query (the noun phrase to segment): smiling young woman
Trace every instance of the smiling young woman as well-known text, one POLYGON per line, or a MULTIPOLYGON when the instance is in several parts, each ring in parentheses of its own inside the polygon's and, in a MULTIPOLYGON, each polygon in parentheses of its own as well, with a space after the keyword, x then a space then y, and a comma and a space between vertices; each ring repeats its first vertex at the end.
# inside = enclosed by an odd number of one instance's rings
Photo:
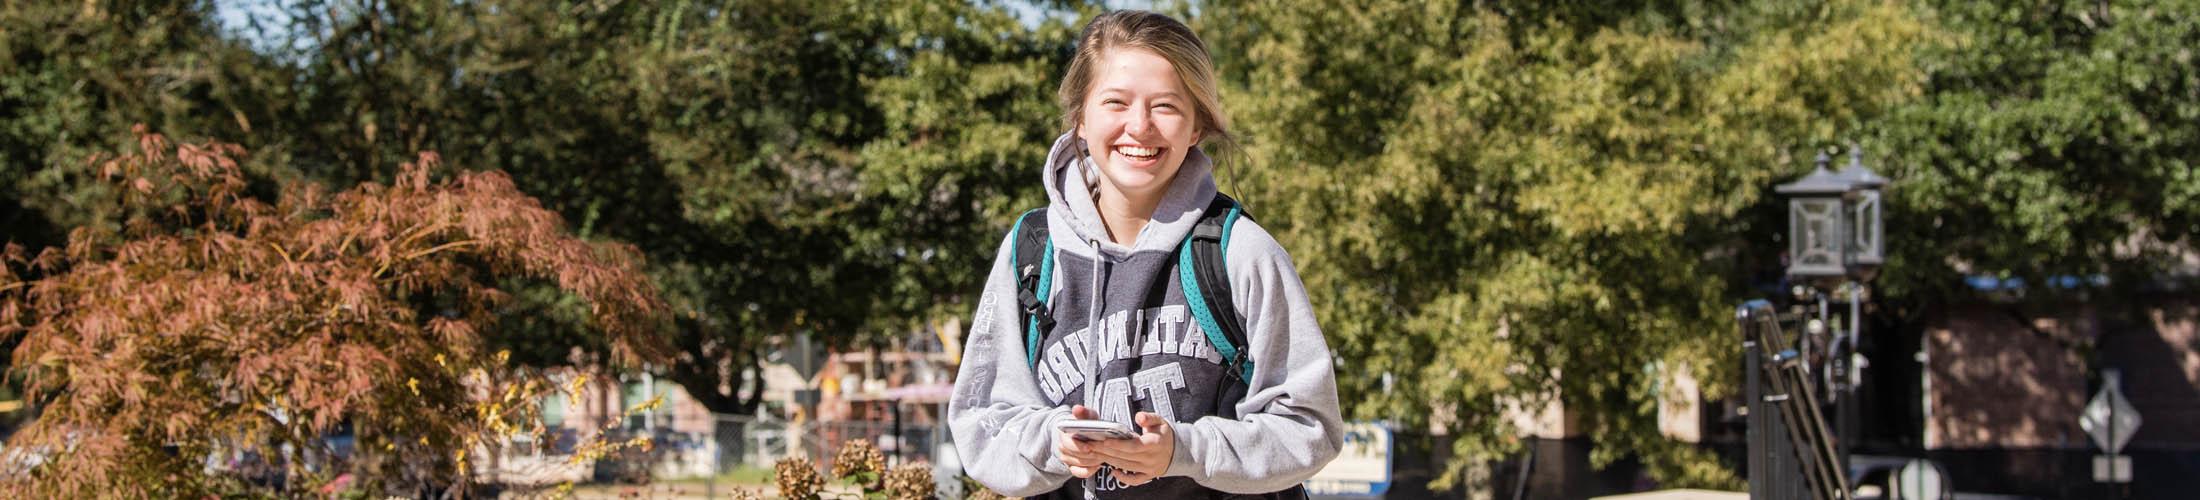
POLYGON ((1065 111, 1064 122, 1080 142, 1081 153, 1090 159, 1087 182, 1099 191, 1096 198, 1108 220, 1110 234, 1118 244, 1131 244, 1158 204, 1159 191, 1171 181, 1193 147, 1207 141, 1226 143, 1232 141, 1228 116, 1222 111, 1210 55, 1194 34, 1173 19, 1147 12, 1125 11, 1105 15, 1089 24, 1057 94, 1065 111))
POLYGON ((1202 149, 1232 142, 1210 55, 1202 42, 1181 22, 1152 12, 1120 11, 1100 15, 1086 26, 1058 93, 1067 131, 1056 140, 1040 173, 1050 205, 1027 213, 1002 242, 973 319, 950 407, 951 430, 966 472, 989 487, 1007 495, 1061 498, 1205 498, 1242 495, 1303 499, 1301 483, 1336 456, 1342 438, 1331 355, 1295 267, 1278 242, 1215 187, 1212 160, 1202 149), (1134 437, 1086 441, 1061 430, 1114 427, 1127 425, 1134 437))

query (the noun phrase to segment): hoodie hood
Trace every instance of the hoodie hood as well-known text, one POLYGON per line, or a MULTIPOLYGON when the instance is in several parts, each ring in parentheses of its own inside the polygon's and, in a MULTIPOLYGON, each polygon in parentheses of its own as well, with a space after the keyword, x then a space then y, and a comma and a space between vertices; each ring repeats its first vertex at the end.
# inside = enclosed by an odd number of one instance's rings
POLYGON ((1098 255, 1100 247, 1122 254, 1151 251, 1173 252, 1192 229, 1217 192, 1211 159, 1197 146, 1190 148, 1147 225, 1135 240, 1135 247, 1126 249, 1113 243, 1098 212, 1092 189, 1085 181, 1083 170, 1087 163, 1074 135, 1065 133, 1056 140, 1050 150, 1043 174, 1043 183, 1049 199, 1048 217, 1053 230, 1051 238, 1058 249, 1086 255, 1098 255))

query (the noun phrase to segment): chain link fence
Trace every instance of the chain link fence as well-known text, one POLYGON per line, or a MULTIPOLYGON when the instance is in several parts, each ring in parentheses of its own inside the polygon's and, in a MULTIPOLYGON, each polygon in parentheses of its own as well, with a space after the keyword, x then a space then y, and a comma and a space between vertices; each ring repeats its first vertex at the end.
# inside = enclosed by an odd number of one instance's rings
MULTIPOLYGON (((647 450, 629 449, 583 465, 569 464, 572 447, 537 450, 533 445, 509 446, 495 453, 490 467, 493 482, 516 485, 540 485, 570 481, 582 484, 634 484, 664 481, 702 481, 705 490, 727 495, 737 486, 728 480, 744 469, 750 474, 764 474, 766 484, 776 462, 787 457, 808 457, 821 473, 829 473, 840 446, 851 440, 869 440, 881 450, 889 467, 910 463, 932 464, 940 498, 962 498, 960 472, 954 462, 951 443, 943 426, 933 423, 861 421, 803 422, 743 415, 712 414, 708 432, 681 432, 662 425, 652 430, 616 429, 605 437, 618 442, 646 435, 653 439, 647 450)), ((577 442, 579 437, 568 435, 558 441, 577 442)), ((754 489, 756 484, 738 485, 754 489)))

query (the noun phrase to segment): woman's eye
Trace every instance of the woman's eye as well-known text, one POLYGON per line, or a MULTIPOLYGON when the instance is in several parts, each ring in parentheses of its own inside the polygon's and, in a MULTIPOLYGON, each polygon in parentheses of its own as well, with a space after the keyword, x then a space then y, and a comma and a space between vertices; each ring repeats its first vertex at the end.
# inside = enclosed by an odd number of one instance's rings
POLYGON ((1110 106, 1116 106, 1118 107, 1126 105, 1122 100, 1116 99, 1107 99, 1103 101, 1103 105, 1110 106))
POLYGON ((1180 111, 1175 105, 1171 104, 1161 104, 1154 106, 1158 110, 1173 113, 1180 111))

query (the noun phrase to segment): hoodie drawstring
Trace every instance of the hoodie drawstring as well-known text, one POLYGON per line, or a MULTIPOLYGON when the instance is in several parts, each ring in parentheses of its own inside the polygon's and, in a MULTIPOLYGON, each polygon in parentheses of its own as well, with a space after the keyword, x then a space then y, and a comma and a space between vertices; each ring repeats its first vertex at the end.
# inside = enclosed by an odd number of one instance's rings
MULTIPOLYGON (((1087 378, 1084 391, 1085 406, 1099 414, 1105 406, 1098 404, 1102 396, 1099 385, 1100 371, 1106 364, 1105 358, 1112 353, 1112 348, 1105 348, 1097 340, 1104 337, 1105 327, 1099 321, 1099 313, 1105 301, 1105 291, 1102 267, 1110 264, 1110 260, 1097 241, 1089 238, 1085 242, 1095 251, 1089 279, 1091 295, 1088 303, 1086 324, 1089 331, 1095 334, 1087 338, 1095 340, 1086 344, 1092 352, 1089 358, 1093 365, 1087 368, 1087 378)), ((1090 480, 1080 481, 1084 486, 1084 499, 1089 500, 1097 499, 1095 487, 1098 479, 1097 475, 1090 480)), ((1101 413, 1098 418, 1104 420, 1110 417, 1101 413)))
MULTIPOLYGON (((1104 306, 1106 289, 1103 285, 1102 266, 1110 265, 1110 260, 1097 241, 1089 238, 1086 241, 1094 251, 1094 259, 1090 275, 1089 288, 1091 295, 1088 305, 1086 324, 1089 331, 1096 334, 1104 332, 1105 328, 1100 321, 1100 311, 1104 306)), ((1093 351, 1089 358, 1094 365, 1088 368, 1085 395, 1086 405, 1098 412, 1102 407, 1099 403, 1099 383, 1100 371, 1106 365, 1105 358, 1112 350, 1104 351, 1098 342, 1087 344, 1093 351)), ((1105 335, 1093 335, 1095 341, 1105 335)))

